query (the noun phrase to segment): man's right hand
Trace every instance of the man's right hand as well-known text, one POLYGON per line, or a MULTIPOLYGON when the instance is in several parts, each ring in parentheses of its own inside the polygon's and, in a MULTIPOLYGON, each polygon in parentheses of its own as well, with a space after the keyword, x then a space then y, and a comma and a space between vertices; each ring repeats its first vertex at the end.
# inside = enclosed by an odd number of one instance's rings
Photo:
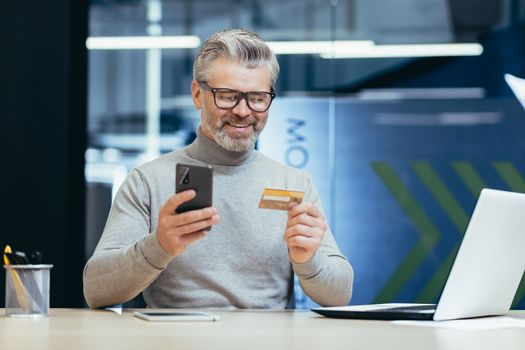
POLYGON ((204 229, 219 222, 219 217, 217 209, 213 207, 190 211, 178 214, 176 210, 180 205, 190 200, 196 196, 195 190, 187 190, 176 194, 168 199, 159 212, 157 233, 157 238, 164 250, 169 254, 173 256, 177 256, 184 252, 188 244, 190 244, 205 237, 207 233, 204 229))

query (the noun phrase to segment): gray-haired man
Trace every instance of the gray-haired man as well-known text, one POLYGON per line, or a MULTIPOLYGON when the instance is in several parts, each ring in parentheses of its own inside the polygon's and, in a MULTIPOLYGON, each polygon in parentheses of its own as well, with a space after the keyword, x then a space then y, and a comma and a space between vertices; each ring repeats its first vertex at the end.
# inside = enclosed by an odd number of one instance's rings
POLYGON ((126 302, 142 292, 149 307, 183 307, 286 308, 293 291, 293 271, 297 274, 304 291, 316 302, 322 305, 346 305, 351 297, 353 275, 352 268, 340 251, 325 221, 319 195, 309 176, 301 171, 278 163, 254 150, 255 142, 267 121, 269 107, 275 95, 273 89, 280 69, 275 56, 264 42, 255 34, 244 30, 226 30, 215 34, 204 43, 195 61, 193 82, 191 88, 194 105, 201 113, 201 124, 196 139, 191 145, 165 155, 132 171, 117 194, 101 239, 94 254, 86 265, 84 272, 84 294, 91 308, 126 302), (173 195, 175 184, 174 170, 176 162, 211 165, 214 169, 214 207, 176 214, 176 208, 196 195, 192 190, 173 195), (286 212, 258 209, 258 203, 264 188, 289 188, 306 190, 303 202, 286 212), (203 231, 207 226, 213 226, 212 232, 203 231))

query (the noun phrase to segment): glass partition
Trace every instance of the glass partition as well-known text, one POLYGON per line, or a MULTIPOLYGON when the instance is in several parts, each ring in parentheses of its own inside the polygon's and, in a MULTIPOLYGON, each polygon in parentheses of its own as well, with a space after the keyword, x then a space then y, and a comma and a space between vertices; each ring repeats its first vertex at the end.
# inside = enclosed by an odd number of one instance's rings
MULTIPOLYGON (((328 221, 342 250, 356 269, 353 304, 386 301, 436 301, 480 189, 485 186, 525 192, 521 134, 525 112, 503 78, 506 72, 525 79, 525 5, 523 0, 331 0, 264 0, 141 0, 96 0, 91 1, 89 51, 89 148, 86 153, 87 219, 86 258, 91 255, 103 229, 113 195, 129 171, 137 165, 192 142, 200 117, 190 98, 193 60, 202 41, 220 29, 240 26, 257 32, 277 52, 281 73, 276 87, 277 98, 271 108, 269 123, 258 144, 259 150, 282 162, 309 171, 319 189, 328 221)), ((313 306, 296 285, 296 306, 302 308, 313 306)), ((514 306, 523 306, 525 289, 521 287, 514 306)))

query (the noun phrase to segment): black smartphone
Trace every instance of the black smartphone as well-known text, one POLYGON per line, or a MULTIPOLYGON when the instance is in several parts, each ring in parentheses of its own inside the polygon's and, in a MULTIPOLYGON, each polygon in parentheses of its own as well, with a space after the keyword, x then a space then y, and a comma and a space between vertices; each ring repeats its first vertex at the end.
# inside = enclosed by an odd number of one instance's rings
MULTIPOLYGON (((185 190, 192 189, 196 191, 196 196, 191 200, 182 204, 177 208, 176 212, 181 213, 192 210, 200 209, 212 206, 213 180, 213 168, 210 166, 203 166, 178 163, 176 166, 176 194, 185 190)), ((206 230, 210 230, 209 226, 206 230)))

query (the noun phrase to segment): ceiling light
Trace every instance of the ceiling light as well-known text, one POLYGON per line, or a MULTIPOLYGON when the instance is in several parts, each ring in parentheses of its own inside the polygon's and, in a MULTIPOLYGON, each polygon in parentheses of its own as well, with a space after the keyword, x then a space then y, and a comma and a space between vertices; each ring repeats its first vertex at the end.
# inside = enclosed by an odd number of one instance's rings
POLYGON ((450 44, 416 44, 394 45, 379 45, 363 47, 357 47, 341 49, 336 48, 332 52, 325 54, 321 54, 321 58, 383 58, 406 57, 436 57, 459 56, 477 56, 483 54, 483 47, 477 43, 454 43, 450 44))
POLYGON ((114 37, 89 37, 86 41, 86 47, 90 50, 129 50, 152 49, 174 49, 197 48, 200 44, 200 40, 198 36, 118 36, 114 37))
POLYGON ((335 40, 337 41, 272 41, 266 42, 275 54, 287 55, 296 54, 329 54, 337 50, 341 50, 370 47, 374 46, 374 42, 366 40, 350 40, 342 41, 335 40))

